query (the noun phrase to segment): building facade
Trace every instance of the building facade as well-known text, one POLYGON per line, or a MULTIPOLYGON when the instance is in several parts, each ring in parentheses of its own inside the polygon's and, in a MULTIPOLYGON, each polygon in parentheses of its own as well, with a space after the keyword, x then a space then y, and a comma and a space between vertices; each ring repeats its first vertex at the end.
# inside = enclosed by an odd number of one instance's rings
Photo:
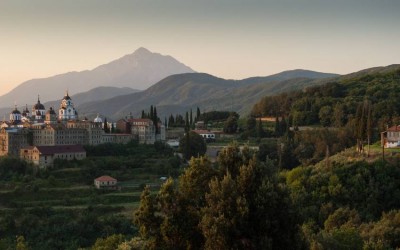
POLYGON ((156 132, 155 127, 152 120, 150 119, 129 119, 128 122, 130 123, 131 127, 131 134, 132 134, 138 139, 139 143, 150 144, 154 144, 154 143, 156 139, 156 132))
POLYGON ((58 159, 67 160, 81 160, 86 158, 86 152, 84 148, 80 145, 63 145, 61 146, 31 146, 25 147, 20 149, 20 158, 21 158, 38 166, 41 168, 45 168, 50 167, 54 165, 54 160, 58 159))
POLYGON ((2 128, 0 131, 0 156, 12 155, 17 156, 19 155, 19 150, 23 147, 29 146, 28 145, 29 131, 28 129, 18 128, 2 128))

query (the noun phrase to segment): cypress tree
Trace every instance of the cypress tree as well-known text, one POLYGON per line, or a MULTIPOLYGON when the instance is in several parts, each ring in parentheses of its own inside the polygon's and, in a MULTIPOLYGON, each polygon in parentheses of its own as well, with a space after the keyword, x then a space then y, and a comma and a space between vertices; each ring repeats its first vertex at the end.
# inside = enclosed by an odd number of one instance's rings
POLYGON ((198 121, 199 120, 201 115, 199 107, 197 107, 196 120, 198 121))
POLYGON ((156 107, 154 105, 153 111, 153 115, 152 119, 155 126, 155 133, 157 134, 159 133, 158 124, 158 119, 156 107))
POLYGON ((190 109, 190 125, 194 124, 193 123, 193 120, 192 109, 190 109))
POLYGON ((104 121, 103 129, 105 133, 109 133, 110 131, 108 125, 107 118, 105 118, 104 121))

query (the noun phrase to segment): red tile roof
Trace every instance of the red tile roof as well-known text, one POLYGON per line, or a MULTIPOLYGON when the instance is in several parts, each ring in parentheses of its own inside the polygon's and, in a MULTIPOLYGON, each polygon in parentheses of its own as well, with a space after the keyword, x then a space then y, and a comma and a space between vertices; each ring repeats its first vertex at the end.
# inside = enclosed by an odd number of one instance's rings
POLYGON ((41 154, 46 155, 52 155, 58 153, 73 153, 86 152, 82 145, 59 145, 55 146, 36 146, 36 147, 41 154))
POLYGON ((117 181, 117 180, 109 176, 105 175, 106 176, 102 176, 95 179, 95 181, 117 181))
POLYGON ((387 131, 393 132, 396 131, 400 131, 400 125, 396 125, 398 126, 393 126, 387 129, 387 131))

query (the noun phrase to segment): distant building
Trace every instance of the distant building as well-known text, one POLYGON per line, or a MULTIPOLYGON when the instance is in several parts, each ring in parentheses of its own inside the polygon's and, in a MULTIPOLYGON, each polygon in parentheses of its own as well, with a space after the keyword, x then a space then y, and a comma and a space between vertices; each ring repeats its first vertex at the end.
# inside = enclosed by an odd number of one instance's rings
POLYGON ((130 123, 131 127, 131 133, 138 139, 139 143, 152 144, 156 141, 156 137, 155 132, 156 134, 155 126, 152 120, 150 119, 129 119, 128 122, 130 123))
POLYGON ((166 144, 172 148, 177 149, 178 149, 180 144, 179 141, 180 140, 174 139, 169 139, 171 140, 167 140, 166 144))
POLYGON ((195 129, 198 130, 202 130, 206 129, 206 126, 204 121, 197 121, 195 124, 195 129))
POLYGON ((17 156, 19 155, 20 148, 28 146, 28 135, 29 131, 27 129, 21 128, 1 128, 0 131, 0 156, 12 155, 17 156))
POLYGON ((45 117, 46 109, 45 111, 45 106, 42 104, 41 104, 39 96, 38 95, 38 100, 36 104, 32 107, 32 120, 36 122, 43 122, 43 121, 45 117))
POLYGON ((61 145, 57 146, 30 146, 20 149, 20 158, 33 163, 41 168, 45 168, 53 166, 54 160, 58 159, 67 160, 81 160, 86 158, 86 152, 84 148, 80 145, 61 145))
POLYGON ((131 125, 129 121, 125 119, 121 119, 116 122, 116 130, 120 133, 131 133, 131 125))
POLYGON ((102 137, 102 143, 115 143, 126 144, 133 140, 135 138, 134 135, 130 134, 118 134, 112 133, 114 134, 103 134, 102 137))
POLYGON ((67 91, 63 99, 62 99, 59 111, 59 115, 58 119, 61 121, 75 120, 78 119, 78 114, 74 107, 74 106, 70 97, 67 91))
POLYGON ((382 132, 381 135, 381 142, 384 146, 385 148, 389 148, 400 147, 400 125, 396 125, 398 126, 393 126, 387 129, 387 131, 382 132))
POLYGON ((97 189, 117 189, 117 179, 104 175, 106 176, 103 176, 99 177, 94 180, 94 184, 97 189))
POLYGON ((192 131, 202 136, 207 142, 211 142, 215 141, 216 135, 215 137, 215 133, 208 130, 194 130, 192 131))

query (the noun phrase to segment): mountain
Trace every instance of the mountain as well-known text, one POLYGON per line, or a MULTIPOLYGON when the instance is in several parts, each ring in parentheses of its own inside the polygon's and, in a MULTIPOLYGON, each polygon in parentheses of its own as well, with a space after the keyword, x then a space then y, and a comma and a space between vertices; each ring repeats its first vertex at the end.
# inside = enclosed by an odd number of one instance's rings
POLYGON ((102 86, 123 87, 127 87, 135 89, 145 89, 164 78, 172 74, 189 73, 194 71, 170 56, 165 56, 157 53, 153 53, 144 48, 139 48, 133 53, 108 63, 95 68, 96 69, 77 72, 71 72, 46 78, 29 80, 21 84, 8 93, 0 97, 0 107, 9 107, 17 101, 18 105, 35 102, 38 94, 43 102, 54 100, 65 93, 62 93, 68 89, 69 93, 73 94, 87 91, 94 88, 102 86))
POLYGON ((114 119, 118 119, 124 117, 131 112, 135 115, 139 115, 142 110, 148 110, 151 105, 156 105, 158 114, 162 117, 171 114, 182 113, 182 111, 187 111, 191 108, 200 107, 202 111, 219 110, 229 110, 236 111, 242 114, 249 112, 251 108, 261 97, 294 89, 298 89, 308 85, 319 84, 319 80, 339 76, 335 74, 330 74, 301 70, 295 70, 293 71, 287 71, 267 77, 254 77, 241 80, 227 80, 203 73, 189 73, 173 75, 165 78, 144 91, 127 95, 115 97, 108 100, 86 103, 78 106, 78 110, 82 113, 94 115, 99 112, 103 115, 114 119), (306 79, 304 76, 310 76, 306 79))
MULTIPOLYGON (((73 102, 76 107, 84 103, 89 102, 94 102, 100 100, 104 100, 112 98, 117 96, 129 94, 139 92, 139 90, 132 89, 127 87, 122 88, 114 87, 98 87, 85 92, 76 94, 71 96, 73 102)), ((43 103, 47 111, 52 106, 57 112, 60 105, 61 100, 65 94, 60 94, 57 100, 47 102, 43 103)), ((1 118, 2 120, 4 116, 8 119, 9 114, 13 108, 12 106, 5 108, 0 108, 0 112, 1 118)), ((31 111, 32 106, 36 103, 37 98, 36 100, 28 104, 28 109, 31 111)), ((26 106, 24 105, 17 108, 21 111, 26 106)), ((80 113, 80 115, 85 115, 84 113, 80 113)))

